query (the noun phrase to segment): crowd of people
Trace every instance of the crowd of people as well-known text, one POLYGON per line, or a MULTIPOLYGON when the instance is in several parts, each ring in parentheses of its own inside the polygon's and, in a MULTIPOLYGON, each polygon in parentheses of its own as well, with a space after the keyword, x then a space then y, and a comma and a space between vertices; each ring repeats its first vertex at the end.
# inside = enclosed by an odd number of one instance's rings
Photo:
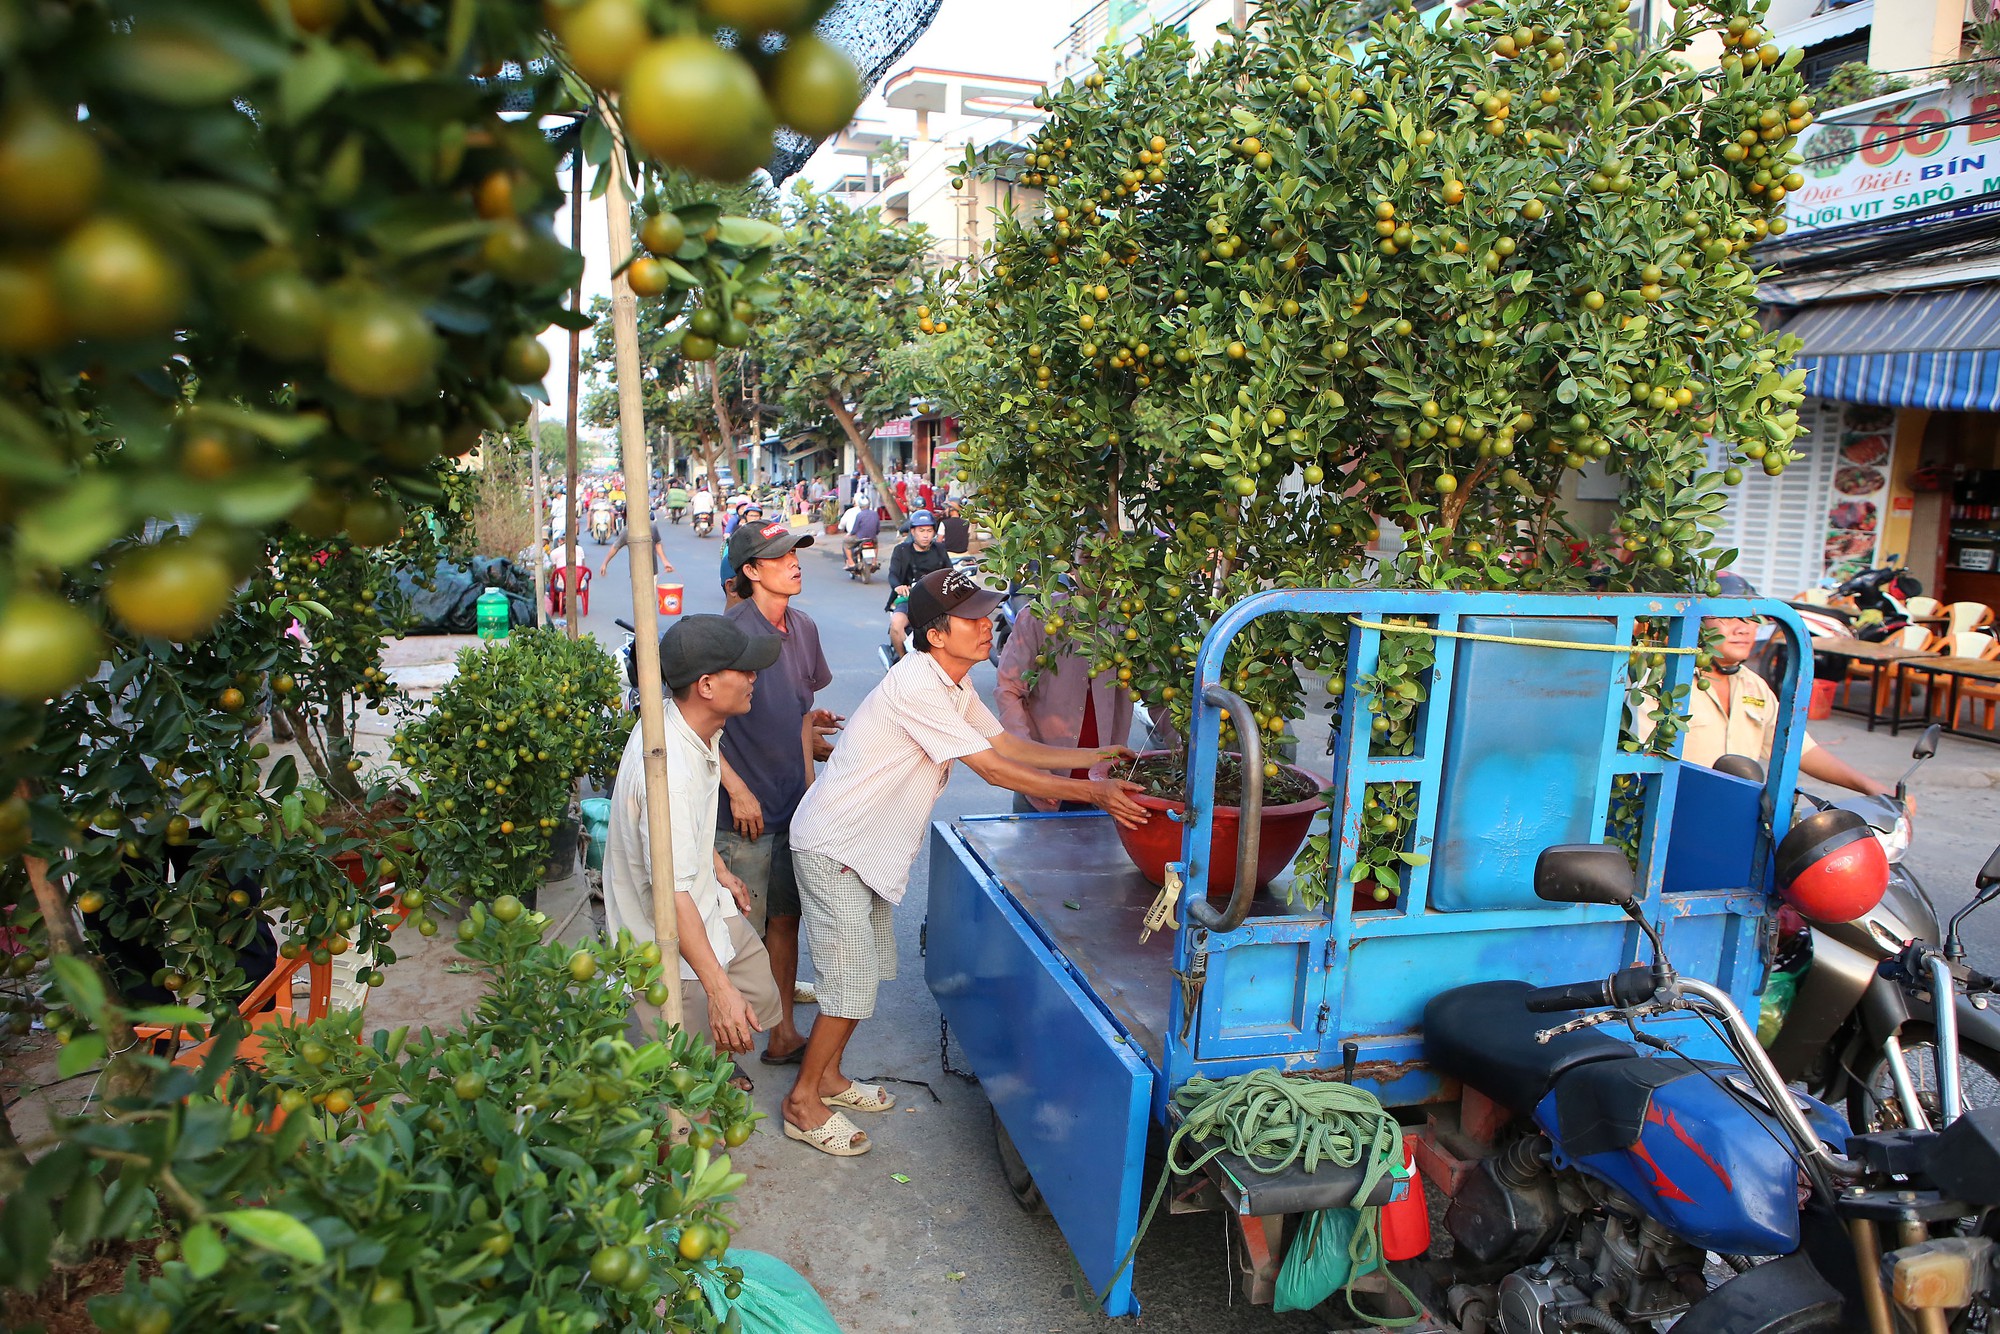
MULTIPOLYGON (((782 1108, 785 1136, 836 1157, 866 1153, 873 1142, 853 1117, 890 1110, 894 1095, 845 1073, 841 1060, 858 1026, 874 1014, 879 986, 897 975, 893 922, 933 810, 954 763, 1044 809, 1065 804, 1098 808, 1129 825, 1145 819, 1128 782, 1088 776, 1099 761, 1125 755, 1132 701, 1110 678, 1094 684, 1082 660, 1064 655, 1029 688, 1019 661, 1003 672, 1002 707, 1016 715, 1010 728, 979 699, 967 676, 992 651, 992 612, 1003 595, 948 564, 934 515, 915 513, 892 597, 912 631, 912 646, 846 719, 815 703, 832 679, 816 623, 798 603, 805 578, 798 552, 816 542, 813 532, 752 505, 735 512, 724 555, 733 600, 722 615, 683 615, 661 638, 674 879, 683 1021, 725 1052, 799 1070, 782 1108), (808 987, 798 979, 801 940, 810 948, 817 979, 808 987), (800 1005, 819 1010, 808 1028, 799 1024, 800 1005)), ((604 885, 607 928, 653 939, 652 858, 646 815, 643 741, 635 727, 613 785, 604 885)))

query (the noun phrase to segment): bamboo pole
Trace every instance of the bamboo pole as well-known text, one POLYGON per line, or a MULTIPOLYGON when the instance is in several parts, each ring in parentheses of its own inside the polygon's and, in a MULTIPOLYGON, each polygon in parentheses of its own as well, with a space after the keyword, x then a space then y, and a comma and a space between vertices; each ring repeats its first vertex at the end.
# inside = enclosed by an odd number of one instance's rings
MULTIPOLYGON (((580 387, 581 330, 573 328, 570 333, 566 422, 567 443, 565 508, 566 514, 565 598, 564 602, 568 636, 576 641, 581 633, 577 590, 569 586, 572 581, 581 582, 576 573, 579 515, 577 501, 579 466, 578 422, 580 387)), ((582 255, 582 215, 587 199, 584 189, 584 154, 580 135, 574 151, 570 197, 571 248, 578 256, 582 255)), ((572 310, 582 314, 582 279, 580 270, 572 295, 572 310)))
POLYGON ((547 564, 543 554, 542 528, 545 505, 539 444, 539 404, 535 404, 531 411, 529 426, 531 446, 531 514, 533 522, 533 533, 531 541, 531 558, 534 564, 535 610, 537 628, 545 626, 547 618, 546 601, 547 564))
MULTIPOLYGON (((631 578, 648 834, 650 842, 654 931, 666 974, 661 1019, 671 1027, 681 1024, 680 955, 676 911, 676 883, 665 738, 663 682, 659 657, 659 610, 653 578, 655 540, 648 504, 628 505, 628 567, 631 578)), ((622 464, 629 489, 634 477, 649 485, 651 472, 644 432, 636 297, 622 271, 613 280, 612 313, 619 408, 618 427, 622 464)), ((620 124, 603 101, 599 106, 614 137, 606 200, 609 252, 614 267, 632 250, 629 195, 624 177, 626 151, 620 124)))

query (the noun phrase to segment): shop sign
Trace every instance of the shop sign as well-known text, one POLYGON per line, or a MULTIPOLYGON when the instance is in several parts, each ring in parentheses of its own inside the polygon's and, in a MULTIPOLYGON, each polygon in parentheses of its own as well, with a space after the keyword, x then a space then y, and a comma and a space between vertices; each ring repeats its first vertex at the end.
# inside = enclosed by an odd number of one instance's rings
POLYGON ((1791 235, 1840 227, 1866 232, 2000 209, 2000 92, 1973 83, 1924 89, 1833 110, 1799 136, 1805 184, 1784 200, 1791 235))
POLYGON ((913 436, 914 426, 912 418, 892 419, 883 423, 873 434, 873 439, 908 439, 913 436))

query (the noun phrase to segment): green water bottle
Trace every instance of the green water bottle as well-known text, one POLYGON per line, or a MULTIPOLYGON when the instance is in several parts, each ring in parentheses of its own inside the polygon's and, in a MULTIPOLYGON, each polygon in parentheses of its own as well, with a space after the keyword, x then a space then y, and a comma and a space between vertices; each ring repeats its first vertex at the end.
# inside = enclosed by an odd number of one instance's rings
POLYGON ((508 636, 510 625, 510 602, 506 593, 496 588, 489 588, 476 600, 477 635, 483 639, 504 639, 508 636))

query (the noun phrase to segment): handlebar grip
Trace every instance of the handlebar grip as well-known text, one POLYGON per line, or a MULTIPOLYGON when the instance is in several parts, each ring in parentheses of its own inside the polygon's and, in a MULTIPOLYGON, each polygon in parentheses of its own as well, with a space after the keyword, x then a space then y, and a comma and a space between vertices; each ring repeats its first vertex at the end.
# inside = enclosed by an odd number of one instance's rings
POLYGON ((1609 1005, 1608 982, 1601 980, 1581 982, 1538 988, 1531 991, 1525 999, 1525 1008, 1532 1013, 1548 1013, 1602 1007, 1609 1005))
POLYGON ((614 624, 619 627, 629 632, 636 633, 636 629, 633 625, 622 619, 614 619, 614 624))

